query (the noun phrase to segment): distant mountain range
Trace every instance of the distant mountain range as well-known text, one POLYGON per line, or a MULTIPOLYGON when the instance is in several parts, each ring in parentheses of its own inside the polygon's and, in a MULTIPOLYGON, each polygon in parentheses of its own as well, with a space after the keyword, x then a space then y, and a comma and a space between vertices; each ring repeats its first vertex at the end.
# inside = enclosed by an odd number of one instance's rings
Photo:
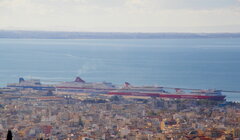
POLYGON ((113 32, 73 32, 53 31, 32 31, 12 30, 0 30, 0 38, 17 38, 22 39, 26 38, 39 39, 167 39, 188 38, 240 38, 240 33, 133 33, 113 32))

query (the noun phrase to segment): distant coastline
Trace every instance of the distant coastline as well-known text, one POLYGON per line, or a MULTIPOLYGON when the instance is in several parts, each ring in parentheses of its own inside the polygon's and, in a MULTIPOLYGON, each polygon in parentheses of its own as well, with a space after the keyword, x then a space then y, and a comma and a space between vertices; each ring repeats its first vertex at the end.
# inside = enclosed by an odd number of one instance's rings
POLYGON ((77 32, 57 31, 34 31, 14 30, 0 30, 0 38, 19 39, 186 39, 190 38, 188 39, 215 38, 240 38, 240 33, 148 33, 134 32, 136 33, 126 32, 77 32))

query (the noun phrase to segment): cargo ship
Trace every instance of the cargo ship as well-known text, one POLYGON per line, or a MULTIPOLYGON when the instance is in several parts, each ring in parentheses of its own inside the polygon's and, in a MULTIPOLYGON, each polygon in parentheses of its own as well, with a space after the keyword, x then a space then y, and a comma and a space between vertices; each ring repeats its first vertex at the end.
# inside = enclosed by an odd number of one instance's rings
POLYGON ((116 86, 111 83, 106 82, 102 82, 96 83, 86 82, 79 77, 75 77, 77 78, 73 81, 68 82, 64 82, 57 84, 48 84, 50 85, 40 83, 40 80, 33 79, 29 80, 24 80, 23 78, 19 78, 19 83, 8 84, 7 87, 10 88, 23 89, 46 90, 50 90, 58 92, 75 93, 79 93, 102 94, 110 95, 133 96, 145 96, 161 98, 188 99, 199 99, 220 100, 224 100, 226 96, 222 94, 222 90, 217 90, 209 89, 205 90, 199 89, 174 88, 165 87, 147 86, 138 86, 138 87, 130 85, 130 83, 126 82, 125 81, 124 86, 120 87, 116 86))

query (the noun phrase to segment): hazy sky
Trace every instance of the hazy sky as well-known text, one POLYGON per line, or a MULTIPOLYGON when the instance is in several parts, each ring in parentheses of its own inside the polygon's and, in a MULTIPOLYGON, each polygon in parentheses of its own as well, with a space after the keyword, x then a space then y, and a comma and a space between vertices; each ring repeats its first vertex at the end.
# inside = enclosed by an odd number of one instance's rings
POLYGON ((36 30, 50 30, 73 31, 85 31, 130 32, 240 32, 240 0, 0 0, 0 29, 13 29, 36 30))

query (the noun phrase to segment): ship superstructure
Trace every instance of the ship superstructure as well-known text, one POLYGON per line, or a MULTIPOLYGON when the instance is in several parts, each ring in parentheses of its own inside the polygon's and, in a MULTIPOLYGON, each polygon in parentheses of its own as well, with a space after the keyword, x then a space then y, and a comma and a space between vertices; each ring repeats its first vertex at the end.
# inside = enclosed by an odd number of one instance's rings
POLYGON ((55 87, 57 91, 69 92, 73 92, 90 93, 96 93, 107 94, 108 92, 108 91, 116 89, 116 87, 111 83, 106 82, 102 82, 96 83, 86 82, 79 77, 78 77, 74 80, 76 81, 69 82, 65 82, 55 85, 55 87))
POLYGON ((24 89, 28 89, 41 90, 54 90, 56 89, 52 86, 54 85, 47 85, 43 84, 45 85, 41 84, 41 83, 39 79, 36 79, 24 80, 24 78, 19 78, 19 82, 17 83, 12 83, 7 85, 8 88, 24 89))

